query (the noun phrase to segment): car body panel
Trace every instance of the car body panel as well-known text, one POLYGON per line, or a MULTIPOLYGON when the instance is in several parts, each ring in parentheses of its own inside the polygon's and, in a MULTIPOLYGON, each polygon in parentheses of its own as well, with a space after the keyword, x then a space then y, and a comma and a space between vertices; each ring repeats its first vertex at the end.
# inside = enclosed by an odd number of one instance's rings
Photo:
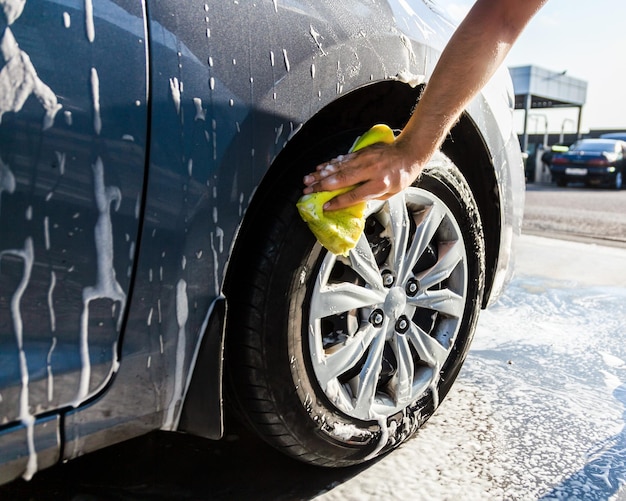
POLYGON ((61 419, 59 415, 53 415, 38 419, 30 429, 31 433, 21 433, 13 427, 0 430, 0 484, 7 482, 21 475, 28 478, 38 470, 52 466, 60 460, 61 440, 61 419), (35 454, 30 453, 33 448, 38 452, 35 454))
POLYGON ((41 426, 33 418, 64 407, 80 405, 106 385, 118 365, 118 350, 127 303, 140 224, 139 211, 144 186, 147 131, 147 66, 145 42, 145 18, 141 7, 128 2, 99 2, 93 9, 51 1, 32 0, 12 13, 7 6, 1 43, 3 63, 0 78, 4 95, 0 105, 1 210, 0 239, 0 354, 2 370, 0 378, 0 419, 4 424, 20 422, 26 427, 31 449, 35 447, 33 436, 41 426))
MULTIPOLYGON (((44 19, 55 19, 49 37, 66 30, 67 18, 86 54, 77 53, 75 94, 83 100, 71 114, 86 137, 62 136, 50 141, 48 158, 64 144, 79 148, 86 174, 67 191, 87 208, 54 210, 61 220, 90 212, 90 224, 82 225, 80 250, 94 243, 94 228, 99 224, 93 173, 102 173, 100 187, 106 192, 112 233, 114 281, 107 282, 118 295, 104 300, 109 335, 102 337, 102 369, 97 380, 93 368, 88 393, 76 398, 81 379, 80 356, 74 355, 75 370, 67 383, 53 370, 54 388, 68 388, 68 393, 30 414, 44 421, 55 409, 63 413, 63 441, 57 454, 66 460, 154 429, 176 430, 188 424, 186 419, 179 423, 187 391, 197 393, 191 378, 203 344, 222 347, 224 304, 222 285, 230 264, 229 256, 248 207, 259 189, 271 190, 267 180, 275 160, 316 114, 354 92, 393 78, 412 86, 427 81, 453 28, 430 2, 310 2, 294 0, 258 2, 147 2, 97 2, 93 4, 93 26, 87 1, 71 12, 61 3, 27 0, 32 17, 26 27, 40 25, 44 19), (100 133, 96 128, 92 67, 99 76, 100 133), (115 43, 107 31, 112 19, 125 23, 115 43), (122 200, 118 212, 111 204, 118 197, 117 186, 122 200), (113 50, 111 57, 97 51, 113 50)), ((511 248, 520 228, 523 197, 523 171, 517 138, 510 126, 500 127, 512 117, 512 88, 503 70, 467 110, 468 116, 482 134, 485 149, 493 164, 498 221, 491 301, 497 297, 510 275, 511 248)), ((8 214, 23 214, 27 207, 11 207, 10 196, 29 191, 38 193, 38 207, 49 208, 45 199, 56 179, 39 189, 28 175, 16 176, 16 189, 2 193, 1 232, 9 231, 8 214)), ((49 326, 50 272, 42 274, 34 315, 41 317, 42 354, 48 355, 54 335, 49 326)), ((73 334, 78 340, 84 290, 98 284, 97 268, 72 280, 73 312, 73 334)), ((70 74, 64 50, 51 43, 46 49, 57 55, 48 61, 49 73, 38 72, 54 91, 70 74)), ((46 212, 39 208, 32 213, 38 230, 21 229, 10 246, 2 235, 1 248, 22 249, 29 234, 38 234, 34 249, 48 249, 42 229, 46 212)), ((29 428, 20 417, 16 392, 10 412, 3 410, 5 437, 27 437, 29 428)), ((209 387, 212 398, 221 399, 221 352, 212 351, 209 387)), ((77 132, 61 118, 70 101, 58 99, 63 107, 46 133, 77 132)), ((4 161, 10 138, 4 120, 0 127, 0 154, 4 161)), ((67 253, 54 231, 50 236, 51 252, 67 253)), ((46 364, 41 356, 41 393, 47 392, 46 364)), ((0 338, 13 343, 13 330, 3 324, 0 338)), ((1 353, 11 358, 16 378, 19 356, 3 349, 1 353)), ((6 293, 1 314, 11 313, 10 294, 6 293)), ((208 436, 219 435, 220 419, 214 419, 208 436)), ((31 99, 28 105, 38 110, 37 121, 41 129, 41 106, 31 99)), ((97 259, 77 250, 76 258, 95 263, 97 259)), ((13 271, 12 289, 18 289, 21 273, 13 271)), ((61 290, 59 272, 53 297, 61 290)), ((96 342, 89 325, 90 346, 96 342)), ((41 449, 28 450, 31 457, 41 449)))

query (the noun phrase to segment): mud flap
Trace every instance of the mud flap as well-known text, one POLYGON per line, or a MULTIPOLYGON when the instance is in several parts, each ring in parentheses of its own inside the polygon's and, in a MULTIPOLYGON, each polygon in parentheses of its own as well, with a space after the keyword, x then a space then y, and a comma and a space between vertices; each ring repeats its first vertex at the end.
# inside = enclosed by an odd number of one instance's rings
POLYGON ((224 340, 226 309, 226 301, 224 297, 215 302, 198 354, 192 377, 184 403, 178 429, 191 434, 215 440, 221 439, 224 431, 223 410, 223 394, 222 389, 224 340))

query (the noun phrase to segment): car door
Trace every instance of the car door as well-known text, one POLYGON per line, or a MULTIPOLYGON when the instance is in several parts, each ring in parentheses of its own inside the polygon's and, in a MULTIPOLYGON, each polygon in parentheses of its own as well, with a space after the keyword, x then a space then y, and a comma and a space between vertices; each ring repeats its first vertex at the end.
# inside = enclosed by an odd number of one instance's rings
POLYGON ((36 416, 66 406, 77 406, 105 386, 118 364, 118 350, 132 278, 145 174, 147 130, 147 64, 145 16, 141 3, 123 0, 71 2, 56 0, 28 0, 2 3, 0 51, 0 311, 0 425, 19 421, 28 426, 36 416))

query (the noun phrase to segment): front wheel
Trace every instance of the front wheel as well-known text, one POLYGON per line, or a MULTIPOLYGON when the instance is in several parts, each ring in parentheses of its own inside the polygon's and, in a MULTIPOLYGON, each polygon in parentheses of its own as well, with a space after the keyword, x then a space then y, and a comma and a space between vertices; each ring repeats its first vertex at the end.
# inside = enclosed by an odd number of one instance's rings
POLYGON ((301 188, 295 186, 289 198, 274 201, 257 214, 265 214, 255 224, 254 241, 246 239, 245 248, 262 249, 258 254, 251 252, 230 266, 238 267, 231 291, 226 363, 240 413, 254 430, 271 445, 300 460, 324 466, 349 466, 376 456, 406 440, 431 416, 451 387, 466 356, 475 329, 483 292, 484 270, 483 233, 478 211, 470 190, 457 168, 444 155, 438 155, 424 172, 418 184, 385 202, 370 203, 364 234, 348 257, 335 256, 321 247, 298 216, 294 204, 301 188))

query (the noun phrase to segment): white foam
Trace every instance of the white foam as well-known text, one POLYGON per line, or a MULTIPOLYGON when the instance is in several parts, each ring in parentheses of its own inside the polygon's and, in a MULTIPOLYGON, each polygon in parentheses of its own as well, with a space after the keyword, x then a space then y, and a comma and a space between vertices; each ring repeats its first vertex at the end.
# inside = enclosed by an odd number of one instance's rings
POLYGON ((322 47, 321 40, 323 38, 311 24, 310 26, 310 30, 309 32, 322 55, 327 55, 327 54, 322 47))
POLYGON ((92 0, 84 0, 85 12, 85 25, 87 38, 90 43, 93 43, 95 39, 95 31, 93 15, 93 4, 92 0))
POLYGON ((176 110, 177 114, 180 114, 181 100, 181 86, 177 78, 174 77, 169 79, 170 87, 170 91, 176 110))
POLYGON ((45 248, 46 250, 50 250, 50 244, 49 223, 49 217, 45 215, 44 220, 44 242, 45 248))
POLYGON ((95 133, 98 135, 101 133, 102 125, 101 117, 100 112, 100 98, 99 81, 99 77, 96 69, 92 67, 90 72, 91 84, 93 107, 93 124, 95 133))
POLYGON ((185 359, 186 337, 186 324, 188 316, 187 282, 181 278, 177 283, 176 292, 176 316, 178 329, 174 381, 171 397, 166 417, 163 425, 163 429, 168 430, 174 429, 176 422, 176 416, 180 409, 178 404, 181 402, 183 387, 183 375, 185 359))
POLYGON ((22 277, 11 299, 10 306, 13 326, 18 352, 21 385, 19 403, 19 419, 26 428, 28 452, 29 456, 23 476, 25 480, 30 480, 37 470, 38 459, 34 441, 34 429, 35 419, 30 410, 29 399, 29 373, 24 342, 23 322, 21 308, 21 300, 26 289, 29 284, 34 261, 34 250, 32 238, 28 237, 25 241, 23 249, 16 249, 0 251, 0 262, 3 256, 12 256, 23 260, 23 268, 22 277))
POLYGON ((53 336, 50 348, 47 355, 46 361, 46 365, 48 386, 48 394, 47 392, 48 402, 50 402, 53 400, 54 390, 54 382, 51 359, 52 361, 52 354, 56 346, 57 342, 57 338, 53 336))
POLYGON ((97 281, 93 286, 88 286, 83 289, 83 311, 81 317, 81 325, 79 343, 79 348, 81 360, 81 372, 78 392, 73 405, 77 406, 89 395, 89 385, 91 373, 91 364, 89 352, 88 332, 89 328, 89 306, 92 301, 98 299, 108 299, 121 304, 117 322, 117 329, 121 327, 122 316, 126 302, 126 295, 116 278, 116 273, 114 268, 113 237, 113 231, 109 208, 113 205, 114 210, 118 210, 121 202, 121 191, 116 186, 106 186, 104 180, 104 166, 99 156, 92 167, 94 176, 94 190, 96 205, 99 214, 94 230, 94 236, 96 252, 97 281))
POLYGON ((195 119, 193 120, 198 120, 205 121, 206 119, 206 110, 203 108, 201 99, 197 97, 194 97, 193 100, 196 111, 195 119))
POLYGON ((219 275, 219 264, 218 251, 215 246, 215 235, 212 231, 210 234, 210 239, 211 249, 213 257, 213 263, 214 285, 214 291, 216 296, 220 294, 220 287, 218 275, 219 275))
MULTIPOLYGON (((15 178, 9 166, 3 162, 0 157, 0 203, 2 199, 2 193, 6 192, 10 194, 14 192, 16 185, 15 178)), ((0 207, 1 209, 1 202, 0 207)))
POLYGON ((59 172, 62 177, 65 173, 66 153, 55 151, 55 157, 56 157, 59 168, 59 172))
POLYGON ((51 332, 55 332, 56 328, 56 317, 55 313, 53 296, 56 283, 56 274, 53 270, 50 273, 50 284, 48 292, 48 302, 49 314, 50 320, 51 332))
POLYGON ((50 128, 53 124, 56 114, 61 107, 54 93, 44 82, 40 80, 28 54, 20 50, 11 29, 6 27, 0 41, 0 53, 5 63, 0 72, 0 123, 5 112, 19 112, 30 95, 34 95, 44 107, 45 113, 42 126, 44 130, 50 128))

